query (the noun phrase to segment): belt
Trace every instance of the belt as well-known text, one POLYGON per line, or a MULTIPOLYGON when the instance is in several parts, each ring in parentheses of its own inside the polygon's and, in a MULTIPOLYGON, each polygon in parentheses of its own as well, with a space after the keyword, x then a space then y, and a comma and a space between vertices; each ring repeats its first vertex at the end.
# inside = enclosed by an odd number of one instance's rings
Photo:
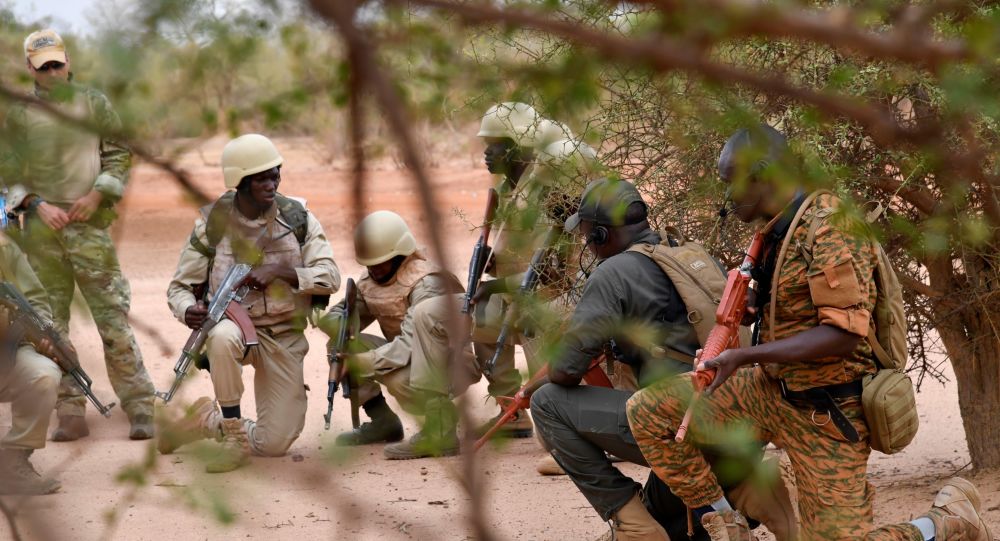
POLYGON ((780 390, 783 398, 793 406, 803 409, 813 409, 814 413, 819 412, 825 413, 847 440, 853 443, 861 442, 861 437, 853 425, 836 403, 836 399, 847 399, 860 397, 863 390, 862 381, 858 380, 846 383, 815 387, 799 391, 790 390, 783 379, 779 379, 780 390))

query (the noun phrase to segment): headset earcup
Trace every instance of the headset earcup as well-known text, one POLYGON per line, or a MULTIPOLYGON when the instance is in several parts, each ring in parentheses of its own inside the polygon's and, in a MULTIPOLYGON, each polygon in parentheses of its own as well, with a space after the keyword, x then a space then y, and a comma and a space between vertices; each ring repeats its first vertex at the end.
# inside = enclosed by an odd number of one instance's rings
POLYGON ((593 229, 590 234, 590 241, 595 245, 599 246, 603 245, 607 243, 609 239, 609 231, 605 226, 601 225, 596 225, 593 229))

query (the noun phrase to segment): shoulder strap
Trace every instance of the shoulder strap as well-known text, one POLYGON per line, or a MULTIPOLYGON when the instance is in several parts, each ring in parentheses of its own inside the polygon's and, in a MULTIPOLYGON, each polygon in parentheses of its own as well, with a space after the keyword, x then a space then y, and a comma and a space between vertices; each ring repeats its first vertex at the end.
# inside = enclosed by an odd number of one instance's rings
POLYGON ((278 205, 279 215, 293 231, 300 246, 304 244, 306 239, 308 224, 308 214, 304 205, 300 202, 292 198, 287 197, 280 194, 276 194, 276 204, 278 205))
POLYGON ((772 278, 769 307, 769 340, 774 342, 774 321, 776 309, 776 299, 778 287, 778 279, 782 265, 790 243, 794 235, 796 229, 802 217, 819 195, 830 194, 829 190, 822 189, 813 192, 803 201, 791 222, 787 232, 783 240, 775 262, 774 273, 772 278))

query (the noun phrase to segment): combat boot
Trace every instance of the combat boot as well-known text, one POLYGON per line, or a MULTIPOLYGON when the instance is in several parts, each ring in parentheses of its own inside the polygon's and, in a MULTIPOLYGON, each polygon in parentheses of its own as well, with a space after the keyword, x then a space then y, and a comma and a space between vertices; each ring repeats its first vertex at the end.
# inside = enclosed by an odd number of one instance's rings
POLYGON ((367 403, 363 406, 371 421, 364 423, 351 431, 339 434, 335 441, 336 445, 343 446, 353 446, 387 442, 385 443, 400 442, 403 438, 403 427, 399 418, 389 407, 380 395, 381 400, 376 400, 376 405, 367 403))
POLYGON ((206 465, 206 473, 223 473, 235 470, 249 462, 250 450, 248 436, 242 419, 237 418, 222 419, 221 423, 223 439, 221 448, 206 465))
POLYGON ((201 397, 191 404, 184 408, 174 407, 159 408, 156 418, 158 429, 157 448, 161 454, 170 454, 183 445, 205 438, 220 439, 221 435, 220 427, 222 418, 220 413, 211 399, 207 397, 201 397))
POLYGON ((958 477, 954 477, 947 481, 935 498, 932 508, 926 515, 935 525, 935 540, 940 541, 992 541, 992 537, 986 525, 981 516, 981 498, 979 492, 971 482, 958 477))
POLYGON ((730 510, 706 513, 702 518, 702 524, 712 541, 751 541, 752 537, 750 529, 747 521, 738 511, 730 510))
POLYGON ((539 474, 547 476, 566 475, 566 472, 550 454, 547 454, 536 463, 536 470, 539 474))
POLYGON ((608 533, 600 539, 609 539, 615 541, 671 541, 665 530, 650 514, 646 508, 639 493, 636 493, 626 504, 612 515, 612 529, 609 536, 608 533))
POLYGON ((428 400, 425 407, 425 417, 423 429, 408 440, 386 446, 383 452, 386 459, 393 460, 405 460, 429 457, 454 456, 459 453, 460 447, 456 432, 457 424, 457 409, 447 396, 440 396, 428 400))
POLYGON ((56 493, 61 487, 60 481, 50 478, 42 477, 34 468, 29 460, 32 450, 16 449, 0 449, 0 495, 42 495, 56 493))
POLYGON ((63 442, 74 441, 84 437, 89 436, 89 428, 83 415, 68 415, 66 416, 58 416, 58 425, 50 439, 55 442, 63 442))
POLYGON ((147 414, 138 414, 130 417, 130 426, 129 439, 134 440, 146 440, 154 438, 153 417, 147 414))
MULTIPOLYGON (((529 416, 526 411, 520 410, 492 436, 496 438, 528 438, 533 436, 533 425, 529 416)), ((499 414, 476 428, 476 437, 480 438, 488 432, 500 419, 503 415, 503 410, 499 414)))

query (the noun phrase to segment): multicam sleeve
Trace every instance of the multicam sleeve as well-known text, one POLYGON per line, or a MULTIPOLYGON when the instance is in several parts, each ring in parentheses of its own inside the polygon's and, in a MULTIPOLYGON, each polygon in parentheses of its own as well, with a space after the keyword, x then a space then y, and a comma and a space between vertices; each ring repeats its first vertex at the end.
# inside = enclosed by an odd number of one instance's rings
POLYGON ((9 109, 5 118, 0 136, 2 140, 2 150, 0 150, 0 177, 4 186, 8 188, 7 203, 8 211, 18 208, 28 194, 28 190, 22 183, 24 179, 24 164, 20 157, 27 150, 23 119, 24 113, 24 105, 16 104, 9 109))
POLYGON ((2 263, 3 273, 24 296, 32 307, 43 317, 52 322, 52 316, 48 300, 48 294, 30 266, 25 255, 14 242, 4 239, 0 244, 0 259, 2 263))
POLYGON ((122 128, 121 120, 106 96, 98 91, 90 90, 88 94, 94 119, 101 133, 100 148, 100 155, 101 171, 95 182, 94 189, 100 193, 106 199, 116 203, 122 196, 129 176, 131 164, 131 151, 122 143, 117 140, 122 128))
POLYGON ((875 255, 873 245, 859 227, 855 227, 850 218, 839 212, 835 211, 813 219, 823 221, 815 226, 815 235, 812 245, 812 259, 807 272, 808 283, 811 299, 817 310, 819 323, 839 328, 859 336, 867 336, 872 308, 871 294, 875 287, 873 274, 875 266, 875 255))

